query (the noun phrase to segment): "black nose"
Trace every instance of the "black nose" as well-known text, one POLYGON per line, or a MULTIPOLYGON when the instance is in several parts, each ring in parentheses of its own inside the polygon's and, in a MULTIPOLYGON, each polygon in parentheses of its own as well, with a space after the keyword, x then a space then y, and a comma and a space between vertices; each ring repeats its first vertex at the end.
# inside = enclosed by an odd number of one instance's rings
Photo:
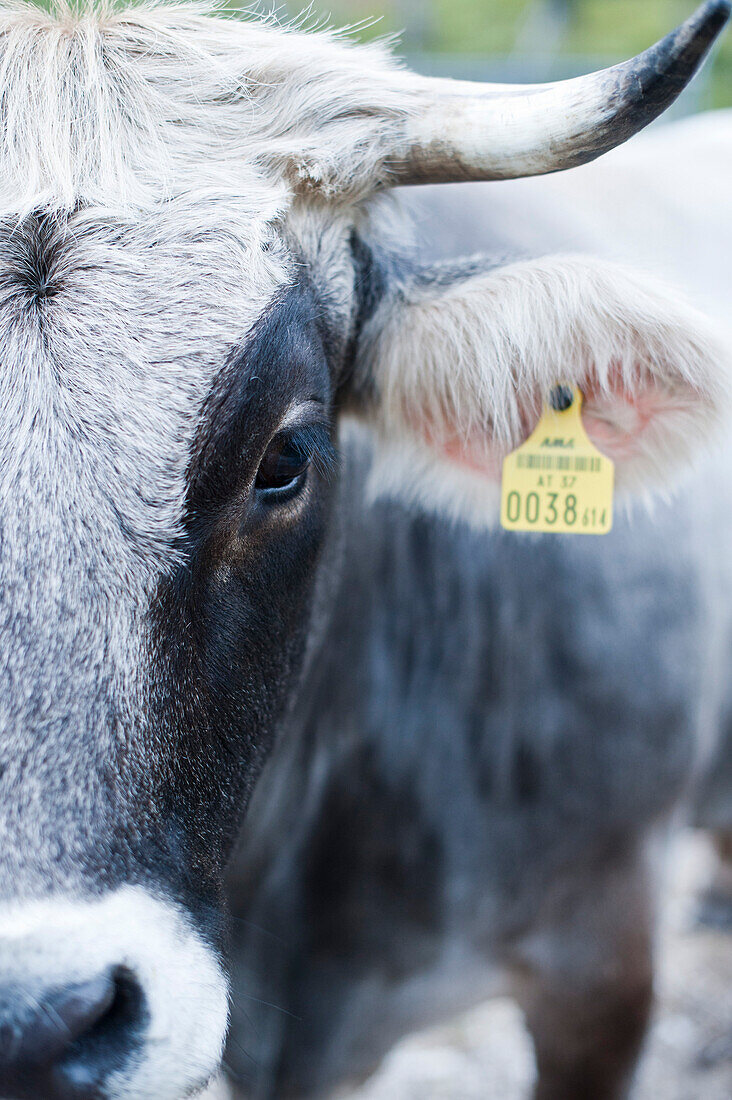
POLYGON ((143 1023, 143 997, 139 986, 132 975, 123 970, 108 972, 90 980, 44 991, 15 984, 0 990, 0 1095, 10 1100, 96 1100, 103 1095, 103 1083, 111 1071, 121 1068, 136 1046, 143 1023))

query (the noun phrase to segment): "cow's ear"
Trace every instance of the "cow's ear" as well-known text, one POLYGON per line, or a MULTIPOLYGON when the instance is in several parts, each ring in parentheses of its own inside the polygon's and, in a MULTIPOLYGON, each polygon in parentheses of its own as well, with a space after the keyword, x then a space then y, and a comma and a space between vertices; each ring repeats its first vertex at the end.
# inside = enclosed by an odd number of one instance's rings
POLYGON ((731 355, 727 342, 708 319, 672 291, 641 274, 611 263, 571 256, 522 262, 491 270, 468 269, 462 277, 448 267, 392 277, 360 334, 351 406, 374 426, 380 439, 372 486, 378 491, 406 496, 478 522, 495 519, 502 459, 527 438, 538 421, 543 401, 559 382, 578 385, 585 395, 584 426, 599 449, 614 460, 619 493, 668 487, 713 436, 730 406, 731 355))

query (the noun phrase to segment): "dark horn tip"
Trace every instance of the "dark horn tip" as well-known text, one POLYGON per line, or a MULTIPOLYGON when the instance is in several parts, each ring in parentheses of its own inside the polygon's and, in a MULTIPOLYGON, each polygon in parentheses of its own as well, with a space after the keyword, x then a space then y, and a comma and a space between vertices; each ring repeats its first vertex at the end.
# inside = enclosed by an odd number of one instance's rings
POLYGON ((683 51, 688 50, 702 58, 728 22, 732 13, 732 0, 707 0, 693 16, 669 37, 676 40, 677 50, 680 46, 683 51))
POLYGON ((597 128, 590 148, 586 148, 574 163, 584 163, 623 143, 656 119, 673 104, 697 73, 732 12, 732 0, 707 0, 685 23, 633 61, 607 71, 617 79, 615 107, 606 126, 597 128))
POLYGON ((720 21, 720 25, 724 26, 732 14, 732 0, 708 0, 701 10, 701 14, 710 19, 714 18, 720 21))
POLYGON ((707 0, 695 14, 639 59, 640 67, 635 71, 642 97, 632 109, 641 128, 657 117, 673 103, 698 71, 718 36, 729 20, 732 9, 732 0, 707 0))

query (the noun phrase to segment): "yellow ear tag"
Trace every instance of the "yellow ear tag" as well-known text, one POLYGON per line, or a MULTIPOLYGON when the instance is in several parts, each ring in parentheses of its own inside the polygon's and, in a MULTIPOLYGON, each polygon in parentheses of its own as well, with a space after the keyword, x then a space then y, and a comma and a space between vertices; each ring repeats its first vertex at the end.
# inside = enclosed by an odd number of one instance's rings
POLYGON ((548 533, 603 535, 610 532, 613 522, 614 464, 593 445, 584 428, 581 416, 583 397, 579 389, 561 386, 552 391, 550 404, 545 406, 540 422, 528 440, 503 461, 501 523, 505 530, 548 533))

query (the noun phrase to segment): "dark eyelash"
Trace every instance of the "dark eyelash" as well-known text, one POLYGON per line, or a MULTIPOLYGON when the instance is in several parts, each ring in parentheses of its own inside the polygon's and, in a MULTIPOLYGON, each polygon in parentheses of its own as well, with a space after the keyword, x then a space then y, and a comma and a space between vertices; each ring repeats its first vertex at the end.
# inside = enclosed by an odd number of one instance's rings
POLYGON ((331 478, 337 469, 338 461, 338 455, 331 439, 329 426, 325 422, 314 423, 291 429, 287 433, 292 444, 302 455, 304 459, 310 461, 317 471, 327 479, 331 478))

